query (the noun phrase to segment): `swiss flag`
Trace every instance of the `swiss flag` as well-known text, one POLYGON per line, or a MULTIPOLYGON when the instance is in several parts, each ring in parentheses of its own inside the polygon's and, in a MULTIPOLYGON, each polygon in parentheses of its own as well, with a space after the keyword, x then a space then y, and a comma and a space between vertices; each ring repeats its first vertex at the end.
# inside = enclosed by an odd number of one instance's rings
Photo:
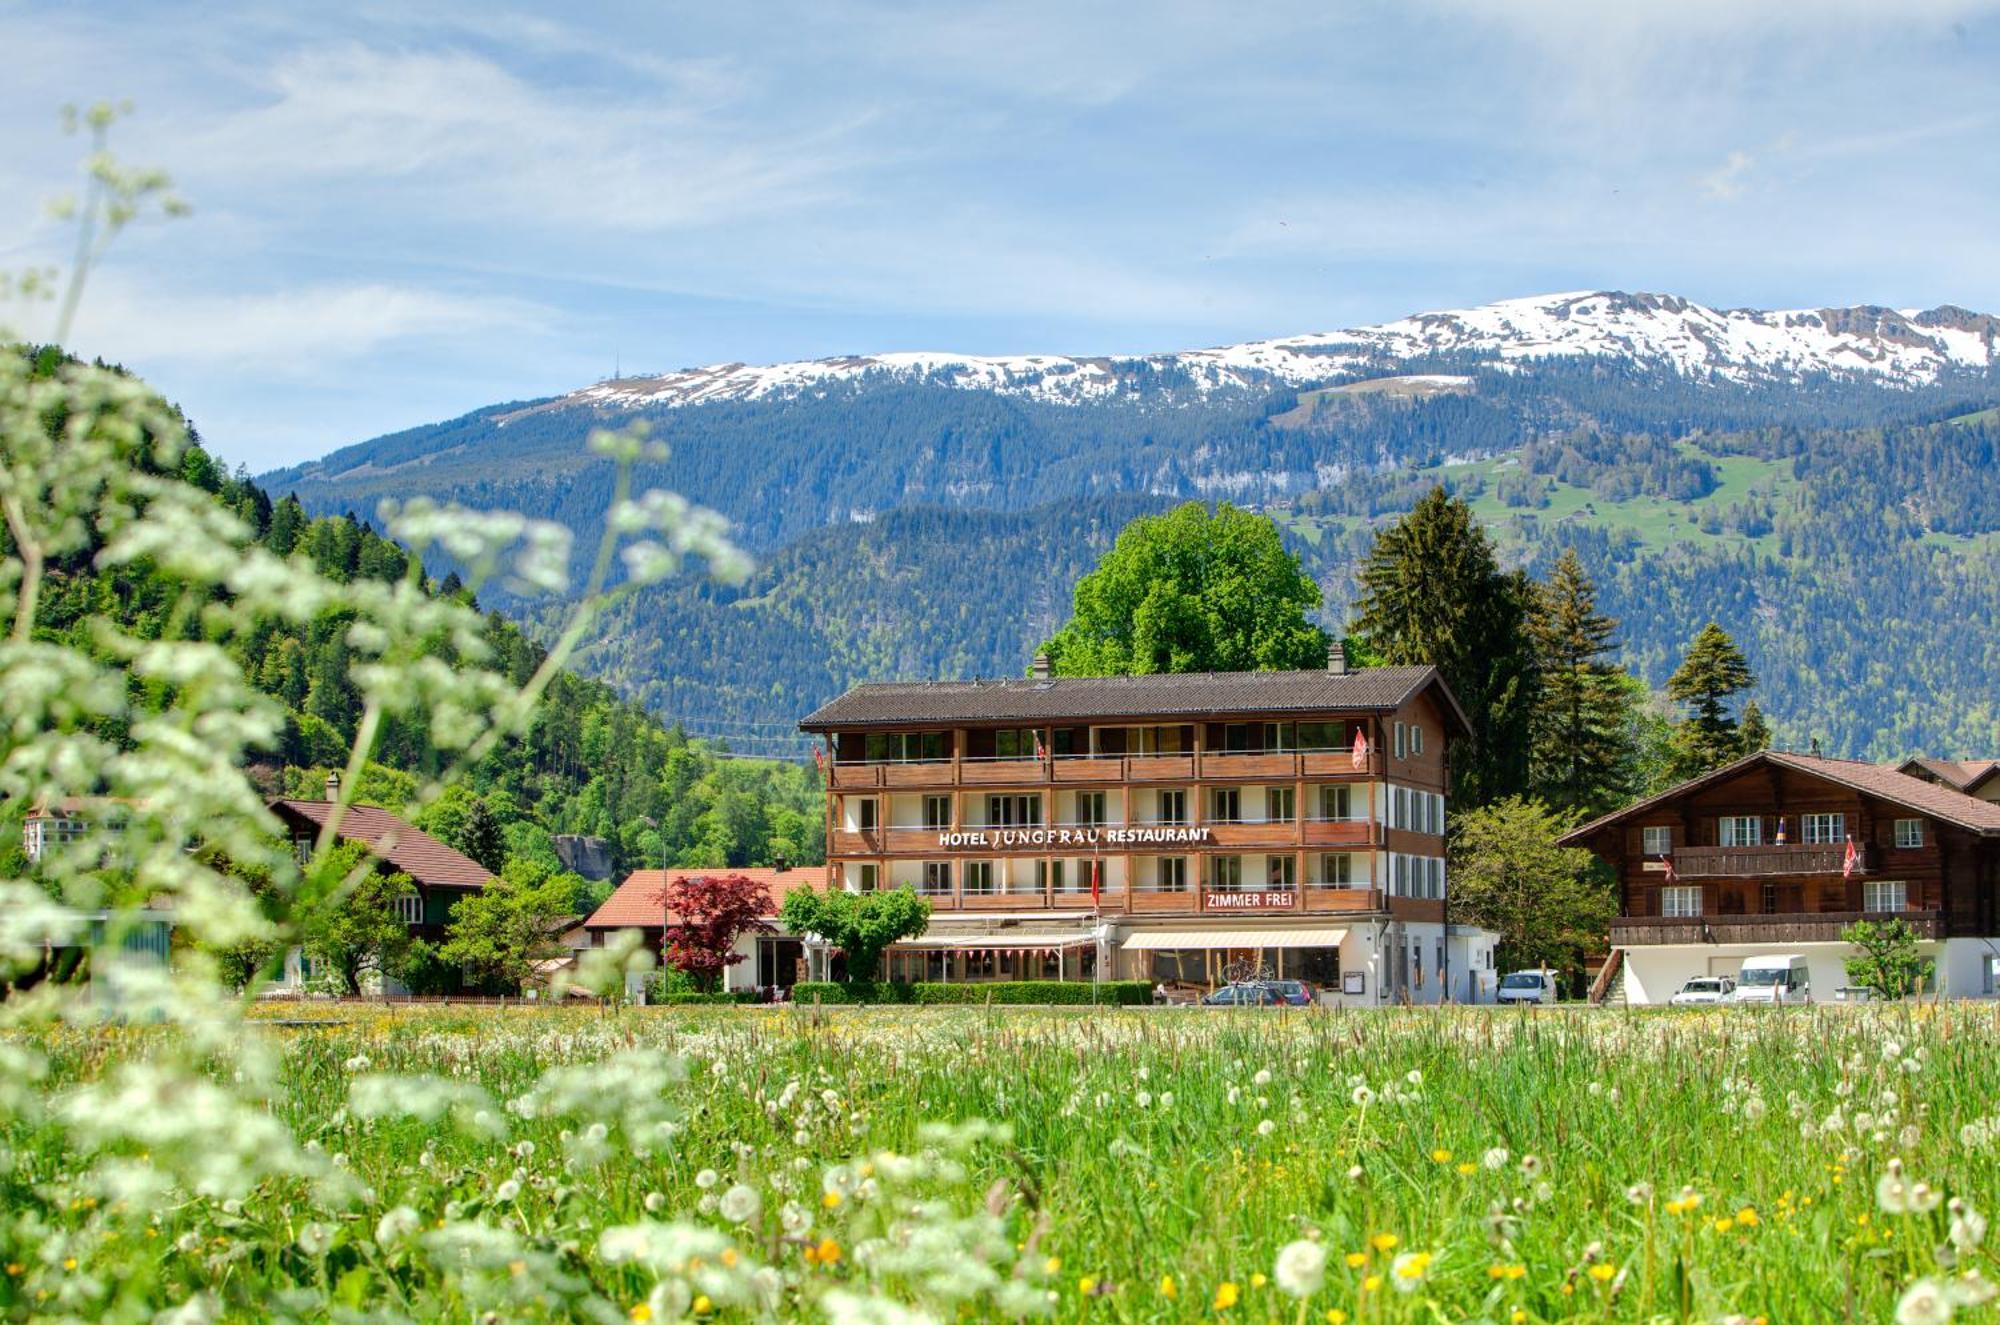
POLYGON ((1101 859, 1094 856, 1091 863, 1090 879, 1091 897, 1094 910, 1099 906, 1100 890, 1100 877, 1101 859))
POLYGON ((1856 843, 1850 834, 1847 838, 1842 870, 1843 878, 1850 878, 1860 869, 1860 856, 1856 843))
POLYGON ((1670 884, 1678 880, 1671 854, 1665 856, 1665 866, 1664 881, 1670 884))
POLYGON ((1356 770, 1364 770, 1367 766, 1370 748, 1365 729, 1357 729, 1352 751, 1351 760, 1352 767, 1356 770))

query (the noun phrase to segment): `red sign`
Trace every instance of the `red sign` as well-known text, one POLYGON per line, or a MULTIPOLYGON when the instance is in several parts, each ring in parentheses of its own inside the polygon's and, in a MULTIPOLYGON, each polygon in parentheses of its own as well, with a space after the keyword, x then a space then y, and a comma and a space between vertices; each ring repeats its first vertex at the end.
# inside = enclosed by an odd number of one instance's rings
POLYGON ((1205 908, 1209 910, 1257 910, 1290 909, 1295 903, 1295 893, 1288 891, 1240 892, 1212 892, 1205 894, 1205 908))

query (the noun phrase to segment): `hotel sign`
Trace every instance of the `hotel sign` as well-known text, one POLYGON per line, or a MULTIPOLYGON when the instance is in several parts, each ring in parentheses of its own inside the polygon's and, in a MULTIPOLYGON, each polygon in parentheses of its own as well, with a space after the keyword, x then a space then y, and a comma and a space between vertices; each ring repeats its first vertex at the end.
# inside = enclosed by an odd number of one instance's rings
POLYGON ((1213 911, 1231 911, 1288 909, 1294 906, 1296 893, 1288 891, 1239 892, 1208 892, 1205 896, 1205 909, 1213 911))
POLYGON ((1213 839, 1208 827, 1179 826, 1150 827, 1014 828, 939 832, 937 836, 938 848, 975 849, 1018 847, 1077 847, 1183 845, 1207 843, 1213 839))

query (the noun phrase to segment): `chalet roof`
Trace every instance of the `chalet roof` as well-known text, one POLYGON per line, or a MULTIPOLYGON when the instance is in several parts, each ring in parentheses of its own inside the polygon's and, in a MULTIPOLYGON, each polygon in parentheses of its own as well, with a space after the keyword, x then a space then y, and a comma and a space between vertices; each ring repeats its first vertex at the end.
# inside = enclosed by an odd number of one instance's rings
POLYGON ((1343 673, 1324 670, 1167 674, 1082 678, 1023 677, 948 681, 871 683, 857 686, 804 718, 799 727, 808 732, 939 723, 1038 722, 1108 718, 1194 719, 1227 714, 1391 712, 1422 690, 1434 686, 1463 734, 1471 730, 1462 710, 1434 666, 1360 667, 1343 673))
POLYGON ((1917 756, 1904 761, 1896 770, 1902 773, 1921 778, 1928 776, 1956 790, 1971 793, 2000 770, 2000 760, 1993 759, 1951 760, 1926 756, 1917 756))
MULTIPOLYGON (((475 861, 388 811, 373 806, 350 805, 342 816, 336 836, 342 841, 362 841, 374 854, 421 885, 446 888, 481 889, 494 880, 492 873, 475 861)), ((280 800, 270 802, 270 809, 282 818, 323 827, 335 804, 322 800, 280 800)))
POLYGON ((670 921, 662 909, 661 895, 668 884, 698 877, 744 876, 763 886, 768 900, 765 915, 775 917, 786 893, 797 887, 806 886, 824 890, 827 886, 827 871, 824 865, 781 870, 767 867, 740 868, 644 869, 631 873, 584 923, 584 929, 615 929, 661 927, 670 921))
POLYGON ((2000 807, 1952 788, 1927 781, 1894 768, 1873 763, 1763 750, 1571 830, 1559 840, 1562 845, 1578 846, 1600 829, 1637 818, 1658 806, 1729 779, 1753 767, 1769 763, 1831 782, 1908 810, 1980 834, 2000 836, 2000 807))

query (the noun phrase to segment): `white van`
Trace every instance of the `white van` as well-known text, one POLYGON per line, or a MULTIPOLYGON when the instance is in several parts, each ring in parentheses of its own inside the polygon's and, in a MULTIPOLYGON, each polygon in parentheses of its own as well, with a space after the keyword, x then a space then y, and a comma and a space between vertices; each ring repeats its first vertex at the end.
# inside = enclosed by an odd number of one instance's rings
POLYGON ((1518 971, 1508 974, 1500 980, 1496 997, 1499 1004, 1553 1004, 1557 998, 1555 973, 1545 969, 1518 971))
POLYGON ((1743 962, 1731 1001, 1740 1004, 1765 1004, 1808 1003, 1812 1000, 1806 959, 1797 953, 1750 957, 1743 962))

